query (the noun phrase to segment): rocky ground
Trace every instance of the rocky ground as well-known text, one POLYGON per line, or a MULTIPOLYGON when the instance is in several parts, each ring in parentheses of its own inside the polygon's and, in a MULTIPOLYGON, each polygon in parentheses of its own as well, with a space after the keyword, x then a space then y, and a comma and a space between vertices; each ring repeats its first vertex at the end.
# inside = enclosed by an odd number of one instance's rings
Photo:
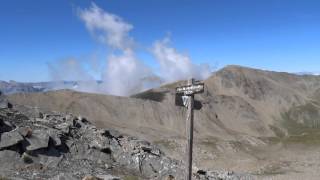
MULTIPOLYGON (((146 141, 132 137, 111 129, 98 129, 85 118, 61 113, 44 111, 37 108, 33 108, 17 105, 13 107, 2 95, 0 98, 0 179, 66 179, 70 180, 77 179, 122 179, 126 180, 143 179, 183 179, 184 169, 183 163, 168 157, 156 146, 146 141)), ((194 174, 194 179, 217 179, 221 180, 226 179, 230 180, 235 179, 254 179, 249 175, 233 173, 235 172, 195 170, 194 174)))

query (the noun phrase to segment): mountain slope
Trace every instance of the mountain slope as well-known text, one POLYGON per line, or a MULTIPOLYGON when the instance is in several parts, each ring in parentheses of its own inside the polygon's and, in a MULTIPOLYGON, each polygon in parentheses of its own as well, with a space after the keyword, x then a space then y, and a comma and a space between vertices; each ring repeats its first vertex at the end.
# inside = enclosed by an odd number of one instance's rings
MULTIPOLYGON (((202 102, 202 108, 195 111, 195 163, 200 167, 210 167, 231 168, 235 170, 245 171, 250 170, 260 172, 261 164, 278 161, 278 156, 290 155, 287 160, 291 160, 291 149, 289 154, 285 147, 289 142, 319 144, 320 136, 318 132, 320 119, 320 76, 304 75, 298 75, 280 72, 265 71, 237 66, 228 66, 220 70, 204 81, 205 85, 205 93, 196 96, 196 100, 202 102), (234 158, 234 163, 228 162, 228 158, 234 158), (261 158, 266 160, 261 163, 261 158)), ((9 96, 10 103, 41 107, 46 109, 82 115, 86 117, 99 127, 112 127, 132 135, 156 142, 164 147, 169 154, 181 158, 184 150, 184 141, 186 109, 175 105, 175 87, 185 83, 181 81, 157 88, 128 97, 121 97, 82 93, 64 90, 52 92, 27 94, 23 93, 9 96)))
MULTIPOLYGON (((296 106, 307 104, 314 101, 319 101, 313 96, 319 96, 320 80, 319 76, 309 76, 311 75, 300 76, 292 74, 257 70, 236 66, 229 66, 217 72, 205 81, 206 89, 204 94, 196 95, 196 99, 202 102, 202 109, 195 112, 195 129, 201 135, 223 136, 224 138, 239 134, 246 134, 254 136, 271 136, 275 135, 270 126, 275 126, 281 115, 296 106)), ((175 135, 183 135, 185 114, 185 108, 175 106, 174 88, 179 84, 183 84, 183 82, 178 82, 132 96, 132 98, 82 93, 65 90, 53 92, 25 94, 18 94, 10 96, 10 101, 15 103, 41 107, 53 110, 81 114, 93 120, 95 124, 102 126, 110 124, 124 128, 129 127, 138 130, 147 131, 151 129, 155 129, 155 131, 169 131, 175 135)))

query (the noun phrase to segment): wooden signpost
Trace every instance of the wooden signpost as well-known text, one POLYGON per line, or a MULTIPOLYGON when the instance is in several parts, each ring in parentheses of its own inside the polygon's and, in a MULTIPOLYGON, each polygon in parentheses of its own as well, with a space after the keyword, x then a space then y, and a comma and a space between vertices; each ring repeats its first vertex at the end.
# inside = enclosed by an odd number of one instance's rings
POLYGON ((182 99, 183 97, 183 104, 188 107, 187 121, 186 125, 187 139, 187 145, 186 149, 187 151, 186 157, 187 161, 186 160, 187 169, 186 176, 185 180, 191 180, 192 176, 192 159, 193 139, 193 119, 194 113, 193 115, 194 105, 194 94, 203 93, 204 91, 204 83, 195 83, 194 79, 190 79, 189 81, 188 79, 188 85, 179 87, 176 88, 176 94, 177 96, 181 96, 182 99))

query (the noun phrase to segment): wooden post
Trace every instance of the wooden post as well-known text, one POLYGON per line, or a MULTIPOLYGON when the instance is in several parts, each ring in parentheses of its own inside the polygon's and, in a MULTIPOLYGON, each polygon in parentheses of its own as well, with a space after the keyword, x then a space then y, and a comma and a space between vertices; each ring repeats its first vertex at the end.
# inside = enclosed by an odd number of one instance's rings
MULTIPOLYGON (((189 96, 188 109, 188 114, 186 124, 187 142, 186 152, 187 152, 186 163, 187 169, 186 176, 185 180, 191 180, 192 178, 192 164, 193 146, 193 120, 194 112, 193 114, 194 100, 194 96, 193 94, 189 96)), ((193 85, 194 81, 194 79, 190 79, 189 81, 188 79, 188 85, 193 85)))
POLYGON ((187 104, 187 110, 186 131, 187 140, 186 151, 186 162, 185 160, 186 167, 185 176, 185 180, 191 180, 192 178, 192 168, 193 142, 193 138, 194 114, 193 110, 194 106, 194 95, 196 94, 203 93, 204 91, 204 83, 199 82, 195 82, 194 79, 189 79, 187 85, 178 87, 176 89, 176 104, 179 105, 179 103, 177 103, 179 99, 177 98, 182 98, 183 103, 184 107, 187 104), (188 99, 184 98, 188 96, 188 99), (185 100, 187 100, 187 103, 186 102, 185 104, 185 100))

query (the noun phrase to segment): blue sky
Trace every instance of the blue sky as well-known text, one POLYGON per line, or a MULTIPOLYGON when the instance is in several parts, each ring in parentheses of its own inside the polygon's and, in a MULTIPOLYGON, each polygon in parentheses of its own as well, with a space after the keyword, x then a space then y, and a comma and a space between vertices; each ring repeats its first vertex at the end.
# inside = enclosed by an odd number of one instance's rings
MULTIPOLYGON (((93 2, 102 9, 119 16, 134 26, 130 34, 142 49, 147 49, 157 40, 164 38, 168 33, 171 38, 173 46, 179 51, 190 55, 194 63, 206 63, 219 68, 229 64, 234 64, 270 70, 293 72, 300 72, 305 71, 320 72, 320 0, 174 0, 102 0, 93 2)), ((72 57, 84 60, 94 55, 103 60, 106 53, 105 47, 95 41, 77 15, 77 9, 89 8, 91 1, 65 0, 34 0, 30 1, 2 0, 0 6, 0 80, 30 81, 43 81, 50 80, 47 63, 53 63, 62 59, 72 57)), ((141 50, 139 56, 147 65, 154 66, 153 57, 145 51, 141 50)))

